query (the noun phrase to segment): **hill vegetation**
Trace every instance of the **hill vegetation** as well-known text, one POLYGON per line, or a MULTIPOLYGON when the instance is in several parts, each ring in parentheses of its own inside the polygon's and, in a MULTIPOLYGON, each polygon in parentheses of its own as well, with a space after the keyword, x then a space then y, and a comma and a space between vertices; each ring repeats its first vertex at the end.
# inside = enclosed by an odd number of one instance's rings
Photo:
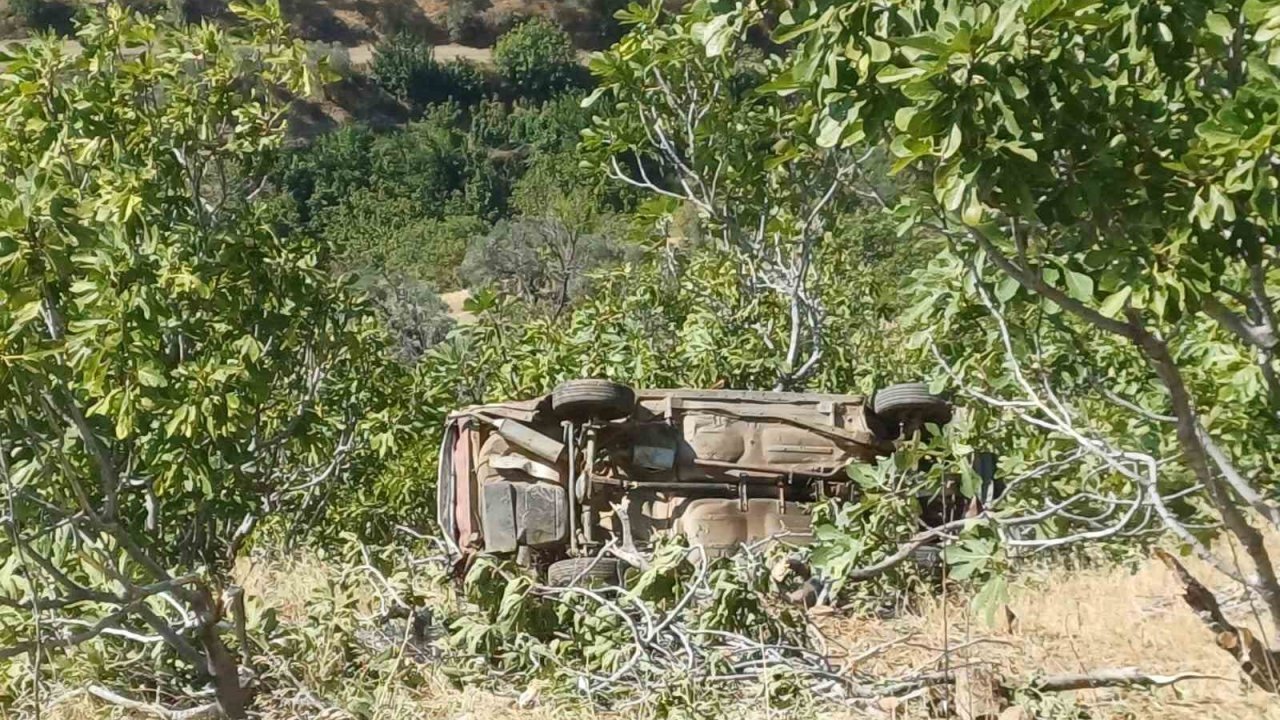
MULTIPOLYGON (((282 4, 282 14, 293 36, 309 41, 349 47, 369 44, 404 32, 438 44, 449 43, 474 47, 491 47, 500 36, 528 19, 543 19, 563 28, 576 47, 601 50, 621 36, 623 29, 613 14, 627 5, 619 0, 574 0, 551 2, 544 0, 374 0, 362 3, 347 3, 324 0, 290 0, 282 4)), ((76 0, 5 0, 0 5, 0 39, 19 38, 47 30, 66 35, 72 33, 75 14, 93 7, 93 3, 76 0)), ((187 22, 233 22, 235 17, 227 0, 130 0, 126 5, 141 12, 163 15, 172 20, 187 22)))
MULTIPOLYGON (((1105 715, 1099 695, 1058 696, 1064 688, 1171 685, 1228 671, 1246 688, 1204 695, 1235 710, 1275 709, 1280 592, 1273 560, 1280 391, 1276 362, 1280 7, 1256 0, 1157 6, 1145 2, 785 3, 783 8, 715 1, 680 7, 565 3, 491 22, 497 4, 367 9, 381 19, 367 73, 299 39, 298 16, 323 25, 319 10, 252 5, 85 9, 76 22, 77 54, 52 37, 25 44, 0 61, 0 475, 0 707, 21 715, 78 706, 172 717, 405 717, 455 687, 514 696, 561 711, 694 718, 748 710, 773 718, 865 714, 1072 717, 1105 715), (609 377, 638 386, 863 392, 922 377, 967 408, 945 434, 911 437, 893 458, 854 470, 858 500, 815 507, 816 544, 801 551, 826 601, 817 613, 778 599, 777 556, 756 552, 700 563, 675 539, 662 542, 619 590, 550 589, 502 558, 479 558, 456 588, 437 552, 434 483, 444 415, 463 404, 539 395, 571 377, 609 377), (1169 595, 1160 622, 1183 633, 1189 664, 1103 671, 1053 639, 1028 597, 1074 587, 1064 568, 1169 595), (915 500, 955 482, 975 497, 974 454, 998 450, 1005 488, 964 517, 924 533, 946 544, 942 586, 902 559, 921 538, 915 500), (289 131, 303 105, 342 83, 387 99, 381 120, 289 131), (454 41, 494 37, 491 65, 436 57, 441 28, 454 41), (971 649, 1014 642, 1033 627, 1038 636, 1024 664, 971 649), (616 17, 589 43, 563 14, 616 17), (830 638, 862 626, 876 642, 841 650, 830 638), (465 291, 466 323, 448 312, 438 293, 465 291), (574 48, 609 45, 583 69, 574 48), (926 658, 906 652, 918 633, 931 639, 926 658), (1143 581, 1118 579, 1126 566, 1143 566, 1143 581)), ((1145 659, 1169 642, 1151 638, 1105 658, 1145 659)), ((52 10, 39 2, 16 8, 33 25, 52 10)))

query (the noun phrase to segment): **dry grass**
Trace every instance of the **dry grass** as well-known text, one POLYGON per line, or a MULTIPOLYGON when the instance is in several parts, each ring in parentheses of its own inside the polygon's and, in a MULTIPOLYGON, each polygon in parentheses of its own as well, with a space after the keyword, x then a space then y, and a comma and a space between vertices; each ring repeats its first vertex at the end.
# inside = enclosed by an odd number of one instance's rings
MULTIPOLYGON (((1059 569, 1023 578, 1011 590, 1010 615, 999 614, 992 628, 959 598, 949 602, 931 601, 917 614, 889 622, 844 620, 828 623, 830 633, 856 650, 914 632, 911 642, 887 650, 868 665, 868 670, 890 674, 935 661, 946 640, 953 646, 968 642, 977 643, 952 655, 954 666, 975 662, 991 663, 1004 677, 1028 678, 1036 674, 1071 673, 1103 668, 1133 666, 1154 674, 1201 673, 1219 675, 1225 680, 1195 680, 1159 690, 1089 690, 1063 696, 1087 708, 1091 718, 1178 718, 1193 719, 1280 718, 1280 701, 1239 681, 1241 674, 1234 660, 1214 645, 1211 634, 1180 599, 1178 586, 1162 563, 1153 560, 1144 563, 1134 572, 1115 567, 1067 571, 1059 569)), ((1204 580, 1212 577, 1202 563, 1188 561, 1188 567, 1204 580)), ((1239 608, 1233 619, 1254 628, 1248 608, 1239 608)))
MULTIPOLYGON (((1076 672, 1106 667, 1135 666, 1158 675, 1192 671, 1222 676, 1223 680, 1195 680, 1159 690, 1097 690, 1061 695, 1057 704, 1090 718, 1158 718, 1201 720, 1280 717, 1280 701, 1245 685, 1233 660, 1215 646, 1205 626, 1181 603, 1176 584, 1165 567, 1152 559, 1133 571, 1113 566, 1068 570, 1060 568, 1027 573, 1011 588, 1010 614, 1000 613, 994 628, 970 611, 965 598, 930 599, 916 612, 889 620, 826 616, 818 621, 833 643, 854 656, 879 644, 911 636, 864 662, 862 669, 875 674, 900 675, 914 669, 936 668, 943 644, 974 643, 951 655, 952 666, 978 662, 988 664, 1005 677, 1026 678, 1038 673, 1076 672)), ((371 715, 378 718, 415 718, 423 720, 572 720, 601 717, 623 718, 627 715, 600 715, 588 709, 540 704, 521 709, 514 698, 473 689, 458 690, 436 672, 414 687, 389 681, 376 693, 371 715)), ((244 565, 239 569, 247 592, 276 608, 282 621, 297 621, 308 616, 306 601, 328 583, 333 568, 311 557, 268 565, 244 565)), ((82 696, 58 704, 46 717, 74 720, 104 717, 128 717, 82 696)), ((777 717, 767 709, 756 706, 742 708, 733 714, 745 720, 777 717)), ((923 702, 885 712, 886 717, 921 717, 923 702)), ((263 715, 270 719, 298 717, 298 710, 280 706, 263 715)), ((1254 628, 1248 606, 1236 605, 1235 620, 1254 628)), ((1214 577, 1202 564, 1191 559, 1187 566, 1206 582, 1214 577)), ((817 715, 840 720, 867 717, 853 712, 817 715)), ((362 608, 373 611, 373 600, 364 597, 362 608)), ((317 673, 327 661, 317 657, 317 673)), ((1042 717, 1069 717, 1057 712, 1042 717)))

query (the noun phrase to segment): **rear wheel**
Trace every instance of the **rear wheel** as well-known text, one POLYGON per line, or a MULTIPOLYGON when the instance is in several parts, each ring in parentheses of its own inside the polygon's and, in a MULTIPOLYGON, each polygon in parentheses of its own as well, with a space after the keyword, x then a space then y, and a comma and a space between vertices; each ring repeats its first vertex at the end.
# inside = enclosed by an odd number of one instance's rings
POLYGON ((580 586, 588 587, 617 585, 620 581, 620 573, 621 565, 616 558, 573 558, 559 561, 550 565, 547 572, 548 585, 557 587, 580 586))
POLYGON ((630 387, 609 380, 597 379, 583 379, 564 382, 555 388, 552 394, 552 408, 557 416, 564 419, 579 420, 591 419, 610 420, 626 417, 631 413, 635 403, 635 393, 630 387))

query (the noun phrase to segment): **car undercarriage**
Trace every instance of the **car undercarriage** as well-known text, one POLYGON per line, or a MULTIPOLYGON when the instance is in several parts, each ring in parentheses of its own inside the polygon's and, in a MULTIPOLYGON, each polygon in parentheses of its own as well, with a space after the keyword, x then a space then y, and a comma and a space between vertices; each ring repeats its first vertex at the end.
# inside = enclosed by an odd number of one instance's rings
POLYGON ((535 399, 469 407, 449 415, 440 455, 438 518, 452 556, 461 562, 478 553, 508 554, 526 566, 546 570, 551 582, 598 569, 594 557, 606 543, 642 553, 661 533, 678 533, 713 557, 743 545, 781 538, 800 546, 811 541, 810 507, 828 498, 851 500, 858 490, 847 472, 850 464, 871 463, 894 452, 897 441, 933 424, 937 428, 952 420, 953 407, 918 384, 891 385, 871 399, 853 395, 716 390, 635 390, 607 380, 575 380, 535 399))

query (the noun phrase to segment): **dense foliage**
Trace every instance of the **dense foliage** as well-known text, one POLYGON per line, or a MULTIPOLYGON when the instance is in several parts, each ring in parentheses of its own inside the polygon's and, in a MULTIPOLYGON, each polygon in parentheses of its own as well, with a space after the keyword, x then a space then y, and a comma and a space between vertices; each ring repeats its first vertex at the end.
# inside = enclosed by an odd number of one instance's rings
POLYGON ((1279 524, 1271 476, 1278 425, 1275 223, 1280 219, 1276 157, 1280 115, 1280 7, 1268 2, 1203 2, 1159 6, 1126 0, 1095 2, 981 2, 964 5, 926 0, 893 6, 867 2, 835 3, 794 2, 780 19, 779 38, 799 45, 773 90, 804 95, 812 101, 811 124, 825 146, 884 143, 893 155, 893 171, 915 179, 917 189, 893 207, 906 230, 944 237, 948 251, 922 279, 918 346, 936 349, 956 386, 1009 417, 1049 433, 1023 431, 1016 453, 1038 446, 1044 460, 1082 454, 1057 474, 1052 487, 1068 510, 1044 525, 1062 531, 1068 517, 1088 517, 1082 538, 1124 538, 1156 524, 1260 597, 1274 624, 1280 624, 1280 587, 1258 523, 1279 524), (1175 497, 1209 509, 1243 548, 1258 575, 1246 578, 1233 559, 1216 556, 1169 507, 1175 497))
POLYGON ((307 92, 318 80, 301 43, 288 39, 276 5, 236 7, 246 23, 238 30, 169 27, 114 7, 79 30, 80 53, 68 54, 57 40, 35 42, 4 61, 13 81, 0 86, 2 165, 0 247, 0 343, 0 470, 7 499, 0 580, 0 641, 6 659, 35 648, 101 641, 107 628, 157 632, 184 678, 217 677, 219 702, 227 715, 243 716, 246 700, 219 628, 227 611, 218 598, 236 561, 259 534, 281 531, 324 505, 323 482, 341 482, 355 467, 369 471, 394 444, 397 416, 388 400, 407 390, 407 373, 386 359, 385 344, 371 314, 328 266, 331 253, 322 244, 274 233, 254 200, 284 139, 285 107, 276 91, 307 92), (28 621, 24 610, 51 613, 50 622, 109 617, 82 636, 63 636, 28 621), (193 618, 172 630, 174 608, 193 618))

